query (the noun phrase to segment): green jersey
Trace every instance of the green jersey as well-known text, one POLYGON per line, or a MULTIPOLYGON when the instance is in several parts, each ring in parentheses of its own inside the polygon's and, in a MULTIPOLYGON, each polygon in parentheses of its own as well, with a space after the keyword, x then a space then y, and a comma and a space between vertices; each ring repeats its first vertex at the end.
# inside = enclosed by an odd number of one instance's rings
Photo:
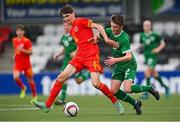
POLYGON ((142 32, 140 36, 141 41, 140 39, 140 41, 142 44, 144 48, 144 55, 156 55, 152 53, 152 50, 160 45, 160 43, 162 39, 160 35, 154 32, 152 32, 148 34, 144 32, 142 32))
POLYGON ((65 56, 63 64, 61 70, 65 70, 64 69, 67 65, 69 61, 70 61, 72 57, 71 58, 71 53, 75 51, 77 47, 74 41, 70 35, 69 32, 68 34, 64 34, 61 39, 60 42, 60 44, 64 47, 65 51, 65 56))
MULTIPOLYGON (((112 79, 117 80, 123 81, 125 80, 129 80, 133 81, 135 77, 136 73, 137 65, 135 57, 134 57, 132 53, 132 59, 130 61, 122 62, 118 62, 116 63, 114 68, 113 70, 112 79)), ((105 31, 108 37, 113 40, 119 43, 120 47, 118 49, 112 48, 112 53, 113 57, 118 58, 125 56, 126 51, 127 52, 130 52, 131 51, 130 46, 130 42, 128 34, 124 31, 122 31, 119 35, 115 35, 112 30, 111 28, 107 28, 106 30, 105 28, 105 31)))
POLYGON ((140 42, 142 43, 144 50, 145 63, 151 68, 153 69, 155 67, 157 63, 157 54, 152 53, 152 50, 159 46, 161 41, 162 41, 162 39, 160 35, 154 32, 148 33, 148 34, 144 32, 142 32, 140 38, 141 39, 140 42))
MULTIPOLYGON (((105 31, 108 37, 113 40, 119 43, 120 47, 119 49, 112 48, 112 53, 113 57, 118 58, 118 57, 122 57, 126 54, 124 53, 131 51, 130 46, 130 42, 128 34, 124 31, 123 31, 118 35, 114 35, 114 33, 113 33, 111 28, 107 28, 106 30, 105 28, 105 31)), ((124 62, 119 62, 116 64, 123 66, 128 66, 129 64, 134 62, 135 64, 136 62, 134 55, 133 57, 130 61, 124 62)))

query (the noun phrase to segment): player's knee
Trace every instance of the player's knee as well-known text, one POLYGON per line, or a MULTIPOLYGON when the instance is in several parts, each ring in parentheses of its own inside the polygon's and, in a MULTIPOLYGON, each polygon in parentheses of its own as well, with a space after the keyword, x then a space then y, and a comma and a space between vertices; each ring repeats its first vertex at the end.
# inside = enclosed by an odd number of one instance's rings
POLYGON ((60 74, 57 78, 58 81, 62 83, 67 79, 67 76, 64 74, 60 74))
POLYGON ((80 85, 82 83, 82 79, 77 78, 75 79, 76 83, 80 85))
POLYGON ((16 80, 14 81, 19 80, 19 76, 15 76, 17 75, 13 76, 13 79, 16 80))
POLYGON ((92 82, 92 84, 95 88, 99 88, 100 82, 92 82))
POLYGON ((145 74, 146 77, 150 77, 151 73, 151 71, 146 71, 145 74))
POLYGON ((124 87, 124 92, 127 93, 131 93, 131 91, 130 87, 124 87))
POLYGON ((110 88, 111 93, 115 94, 117 91, 117 90, 111 88, 111 90, 110 88))

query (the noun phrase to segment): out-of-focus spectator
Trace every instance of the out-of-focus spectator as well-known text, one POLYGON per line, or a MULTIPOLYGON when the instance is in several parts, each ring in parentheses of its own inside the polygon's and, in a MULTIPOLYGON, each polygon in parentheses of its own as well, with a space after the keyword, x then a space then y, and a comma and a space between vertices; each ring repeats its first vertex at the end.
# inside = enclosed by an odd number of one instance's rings
POLYGON ((8 41, 8 38, 11 31, 11 29, 12 28, 8 27, 4 26, 6 27, 0 27, 0 53, 2 53, 4 49, 4 42, 8 41))

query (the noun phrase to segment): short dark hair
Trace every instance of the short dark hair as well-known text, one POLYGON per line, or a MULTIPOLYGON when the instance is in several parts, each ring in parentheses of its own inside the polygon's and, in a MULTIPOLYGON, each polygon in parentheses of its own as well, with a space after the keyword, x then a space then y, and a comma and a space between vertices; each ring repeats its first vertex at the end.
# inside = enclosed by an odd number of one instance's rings
POLYGON ((25 27, 22 25, 17 25, 16 27, 16 31, 18 29, 24 30, 22 31, 25 31, 25 27))
POLYGON ((62 18, 62 14, 64 14, 73 13, 74 11, 73 7, 69 4, 67 4, 63 6, 60 11, 60 15, 62 18))
POLYGON ((112 15, 110 19, 110 21, 111 21, 116 24, 120 26, 123 26, 124 22, 124 17, 121 15, 112 15))

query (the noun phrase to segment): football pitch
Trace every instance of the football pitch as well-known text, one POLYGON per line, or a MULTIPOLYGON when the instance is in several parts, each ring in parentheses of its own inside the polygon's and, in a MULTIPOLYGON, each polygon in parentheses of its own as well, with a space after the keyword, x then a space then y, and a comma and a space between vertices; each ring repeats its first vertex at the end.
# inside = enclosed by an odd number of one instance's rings
MULTIPOLYGON (((114 107, 111 103, 106 97, 102 96, 70 96, 68 97, 68 101, 73 101, 77 103, 80 109, 79 114, 75 117, 66 117, 63 113, 62 108, 63 110, 63 106, 53 106, 53 107, 49 113, 45 113, 42 111, 36 108, 31 104, 30 103, 31 96, 27 96, 23 99, 20 99, 19 96, 15 95, 7 96, 0 96, 0 121, 180 121, 180 95, 176 94, 177 95, 171 95, 170 99, 165 98, 162 94, 160 101, 156 101, 152 96, 147 100, 143 100, 142 103, 143 103, 142 108, 143 112, 142 115, 136 115, 131 105, 128 104, 123 102, 123 104, 125 107, 125 114, 123 115, 119 115, 116 111, 114 107)), ((48 97, 43 96, 39 96, 39 101, 44 101, 48 97)), ((132 97, 139 98, 139 96, 132 95, 134 96, 132 97)))

